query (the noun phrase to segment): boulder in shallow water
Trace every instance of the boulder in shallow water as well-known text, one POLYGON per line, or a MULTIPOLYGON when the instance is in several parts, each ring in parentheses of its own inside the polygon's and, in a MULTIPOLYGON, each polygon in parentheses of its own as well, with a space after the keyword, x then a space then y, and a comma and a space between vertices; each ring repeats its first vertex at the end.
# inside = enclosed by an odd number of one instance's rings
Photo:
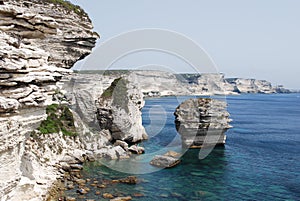
POLYGON ((168 156, 160 155, 156 155, 150 162, 151 165, 163 168, 170 168, 175 166, 179 164, 180 162, 180 160, 176 158, 168 156))
POLYGON ((166 156, 167 156, 175 158, 179 158, 181 155, 181 154, 174 151, 168 151, 168 152, 163 155, 166 156))
POLYGON ((113 199, 114 197, 112 194, 108 193, 104 193, 103 196, 103 198, 108 199, 113 199))
POLYGON ((112 201, 127 201, 132 200, 132 197, 130 196, 126 196, 128 197, 119 197, 109 200, 112 201))
POLYGON ((129 176, 125 178, 119 180, 119 182, 129 184, 137 184, 138 182, 138 180, 136 176, 129 176))

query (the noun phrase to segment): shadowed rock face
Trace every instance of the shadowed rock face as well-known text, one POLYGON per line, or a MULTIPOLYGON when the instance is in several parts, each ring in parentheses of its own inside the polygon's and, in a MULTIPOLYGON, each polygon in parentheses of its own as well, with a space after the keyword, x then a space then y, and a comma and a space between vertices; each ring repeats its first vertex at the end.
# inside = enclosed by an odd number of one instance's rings
POLYGON ((231 127, 229 124, 230 120, 229 118, 229 114, 226 110, 226 103, 221 101, 211 99, 203 98, 199 98, 197 99, 190 99, 180 104, 176 109, 174 114, 176 118, 175 122, 177 131, 180 133, 182 140, 182 145, 185 147, 196 148, 200 148, 204 146, 221 145, 225 144, 226 137, 225 132, 231 127))
MULTIPOLYGON (((54 150, 48 150, 44 153, 32 154, 31 150, 42 150, 27 140, 31 131, 35 129, 46 116, 44 107, 52 103, 52 96, 58 88, 56 84, 67 73, 74 63, 88 55, 94 46, 98 35, 92 31, 92 25, 90 20, 84 12, 75 11, 61 4, 54 4, 49 0, 42 1, 38 0, 9 0, 0 2, 0 159, 1 163, 0 168, 0 197, 4 200, 21 200, 40 199, 46 189, 57 176, 52 165, 48 165, 58 158, 57 153, 52 157, 48 156, 54 150), (46 183, 44 187, 37 188, 36 183, 46 183), (44 158, 48 158, 49 162, 45 162, 44 158)), ((61 136, 56 137, 53 144, 59 144, 55 141, 61 136)), ((73 147, 70 145, 62 144, 66 147, 73 147)))
POLYGON ((106 129, 110 130, 113 140, 120 140, 125 141, 128 143, 135 143, 147 139, 147 135, 144 128, 142 124, 141 110, 144 105, 143 95, 138 86, 139 86, 136 78, 135 74, 131 74, 125 77, 118 78, 112 83, 110 87, 105 90, 101 96, 98 101, 99 105, 97 111, 97 118, 101 129, 106 129))

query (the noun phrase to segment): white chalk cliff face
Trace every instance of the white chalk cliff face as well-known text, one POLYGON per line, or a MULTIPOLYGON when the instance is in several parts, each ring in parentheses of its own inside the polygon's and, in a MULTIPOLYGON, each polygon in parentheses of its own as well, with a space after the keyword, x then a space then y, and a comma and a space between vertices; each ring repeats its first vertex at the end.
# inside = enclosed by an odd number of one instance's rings
MULTIPOLYGON (((34 0, 30 1, 14 0, 0 1, 0 162, 0 194, 1 200, 41 200, 47 187, 52 184, 42 185, 47 181, 56 180, 56 173, 52 174, 51 161, 43 167, 43 157, 39 158, 42 152, 34 156, 31 150, 39 150, 39 146, 29 140, 29 135, 40 123, 46 116, 44 107, 52 102, 52 96, 57 89, 56 83, 72 66, 75 62, 89 54, 94 46, 98 35, 92 31, 91 21, 85 13, 77 8, 71 9, 59 4, 53 4, 50 0, 42 1, 34 0), (46 167, 47 171, 43 171, 46 167)), ((48 160, 56 158, 56 154, 51 155, 49 150, 48 160)), ((73 147, 71 144, 64 147, 73 147)))
POLYGON ((142 121, 141 110, 144 105, 143 95, 139 87, 139 83, 136 75, 134 73, 114 80, 114 81, 110 87, 104 91, 98 101, 97 116, 98 121, 101 128, 110 130, 113 140, 119 140, 124 141, 131 144, 147 139, 147 135, 143 126, 142 125, 142 121))
POLYGON ((288 90, 278 90, 275 86, 274 88, 270 82, 263 80, 248 79, 238 78, 225 78, 224 74, 213 73, 203 74, 173 74, 168 72, 156 71, 133 71, 132 74, 135 74, 138 81, 140 87, 143 93, 146 97, 161 96, 168 96, 193 95, 235 95, 243 93, 259 93, 268 94, 273 93, 288 92, 288 90))

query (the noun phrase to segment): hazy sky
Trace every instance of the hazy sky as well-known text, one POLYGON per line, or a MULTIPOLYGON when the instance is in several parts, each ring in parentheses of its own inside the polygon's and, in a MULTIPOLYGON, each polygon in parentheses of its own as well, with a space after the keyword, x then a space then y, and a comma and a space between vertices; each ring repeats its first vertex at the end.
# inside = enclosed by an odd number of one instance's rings
MULTIPOLYGON (((298 77, 300 74, 300 0, 294 0, 183 0, 132 0, 128 1, 120 0, 109 0, 105 1, 95 0, 70 0, 75 4, 79 5, 86 10, 93 22, 95 30, 102 36, 97 45, 101 45, 106 40, 117 35, 134 29, 151 28, 159 28, 172 30, 183 34, 195 41, 211 56, 218 67, 219 71, 225 73, 227 77, 237 77, 263 79, 271 81, 274 85, 278 84, 282 84, 289 88, 295 88, 300 89, 300 82, 298 77)), ((120 66, 124 65, 131 66, 162 62, 162 65, 171 65, 178 62, 174 58, 171 62, 167 64, 159 57, 163 57, 155 53, 155 57, 147 55, 137 55, 126 58, 121 62, 116 64, 120 66)))

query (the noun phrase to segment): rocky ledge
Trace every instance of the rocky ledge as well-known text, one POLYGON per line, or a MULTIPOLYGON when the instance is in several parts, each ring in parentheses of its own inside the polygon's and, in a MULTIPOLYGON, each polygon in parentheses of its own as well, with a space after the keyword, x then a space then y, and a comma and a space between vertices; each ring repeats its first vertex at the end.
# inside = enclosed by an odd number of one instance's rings
POLYGON ((196 99, 190 99, 180 104, 176 109, 175 113, 176 119, 175 121, 177 130, 181 136, 182 140, 182 146, 189 148, 200 148, 204 146, 224 145, 226 138, 225 132, 232 127, 228 124, 231 120, 229 118, 229 114, 226 110, 226 103, 222 101, 205 98, 200 98, 196 99))
POLYGON ((82 59, 90 53, 95 44, 96 39, 99 37, 96 33, 92 31, 93 27, 89 18, 83 11, 71 4, 67 7, 65 4, 55 3, 51 0, 44 1, 8 0, 3 2, 0 6, 0 73, 1 71, 0 82, 1 95, 0 104, 0 113, 16 112, 20 109, 36 106, 44 106, 51 101, 52 95, 57 88, 56 83, 73 65, 77 61, 82 59))

